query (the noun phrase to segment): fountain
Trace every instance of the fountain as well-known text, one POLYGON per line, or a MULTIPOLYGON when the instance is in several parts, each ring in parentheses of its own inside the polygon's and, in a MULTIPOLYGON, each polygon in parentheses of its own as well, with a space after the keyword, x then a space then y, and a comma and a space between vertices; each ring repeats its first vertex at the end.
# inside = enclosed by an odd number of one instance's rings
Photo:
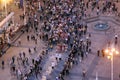
POLYGON ((111 27, 107 25, 109 24, 102 22, 98 22, 100 23, 95 24, 94 29, 97 30, 102 31, 107 30, 111 27))

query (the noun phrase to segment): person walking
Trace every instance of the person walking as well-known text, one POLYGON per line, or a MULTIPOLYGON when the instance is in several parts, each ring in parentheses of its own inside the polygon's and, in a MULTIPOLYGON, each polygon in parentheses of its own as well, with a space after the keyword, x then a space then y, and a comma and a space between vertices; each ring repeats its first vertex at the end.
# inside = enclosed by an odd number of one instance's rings
POLYGON ((21 45, 21 39, 18 39, 18 44, 21 45))
POLYGON ((23 52, 23 58, 27 57, 26 56, 25 52, 23 52))
POLYGON ((103 57, 105 57, 105 53, 103 48, 101 51, 103 57))
POLYGON ((37 52, 36 45, 34 48, 34 52, 37 52))
POLYGON ((100 50, 97 51, 97 55, 99 58, 100 54, 100 50))
POLYGON ((82 74, 83 78, 81 79, 84 80, 86 76, 86 71, 87 70, 83 69, 82 74))
POLYGON ((4 69, 4 60, 2 60, 2 69, 4 69))
POLYGON ((16 69, 17 79, 20 80, 22 79, 22 74, 20 70, 21 69, 16 69))
POLYGON ((31 49, 29 47, 28 51, 30 55, 31 53, 31 49))
POLYGON ((27 41, 29 41, 30 40, 30 36, 28 34, 27 36, 27 41))

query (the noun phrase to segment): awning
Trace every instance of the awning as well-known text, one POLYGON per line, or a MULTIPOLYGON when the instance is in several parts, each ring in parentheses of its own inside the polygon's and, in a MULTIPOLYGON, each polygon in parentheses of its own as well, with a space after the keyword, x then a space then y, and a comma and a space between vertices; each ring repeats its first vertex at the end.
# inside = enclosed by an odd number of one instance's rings
POLYGON ((14 14, 14 12, 11 12, 7 17, 0 22, 0 35, 2 33, 4 29, 8 27, 8 22, 12 17, 14 14))

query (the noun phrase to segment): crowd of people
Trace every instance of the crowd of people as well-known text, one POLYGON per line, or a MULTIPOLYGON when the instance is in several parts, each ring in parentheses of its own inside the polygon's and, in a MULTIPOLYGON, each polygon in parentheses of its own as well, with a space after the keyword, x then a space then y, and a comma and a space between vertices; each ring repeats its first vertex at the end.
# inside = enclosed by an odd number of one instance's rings
MULTIPOLYGON (((114 2, 108 1, 103 1, 103 5, 101 8, 100 3, 100 1, 98 0, 94 1, 96 0, 43 0, 43 5, 36 6, 38 5, 36 5, 38 1, 36 0, 29 0, 31 1, 27 1, 26 12, 23 16, 20 16, 20 19, 27 17, 28 20, 26 25, 26 29, 24 32, 28 33, 27 37, 26 35, 27 42, 34 41, 37 46, 38 44, 39 46, 38 41, 42 39, 45 43, 46 41, 47 46, 46 50, 42 52, 40 56, 39 55, 37 59, 38 60, 34 59, 31 60, 27 57, 25 52, 20 52, 18 57, 15 59, 14 55, 11 59, 10 66, 11 74, 17 75, 17 79, 19 80, 23 80, 23 78, 27 80, 31 75, 36 75, 37 78, 42 71, 42 67, 41 63, 44 59, 44 58, 48 53, 48 51, 55 49, 60 53, 65 53, 63 52, 69 51, 68 55, 68 59, 65 62, 64 68, 63 69, 60 73, 56 79, 57 80, 64 80, 64 76, 69 74, 69 70, 72 68, 73 64, 76 64, 77 65, 79 60, 83 61, 86 56, 87 58, 87 54, 91 53, 92 49, 91 48, 91 34, 87 32, 89 25, 83 19, 90 15, 91 14, 86 12, 88 11, 86 10, 91 9, 91 11, 95 11, 96 9, 96 15, 98 15, 106 13, 108 11, 110 11, 118 15, 119 15, 118 9, 115 4, 114 2), (19 69, 22 65, 22 69, 26 70, 28 71, 23 72, 19 69), (42 29, 39 25, 39 22, 42 22, 42 29), (17 61, 18 66, 19 65, 17 68, 15 61, 17 61), (34 34, 29 34, 32 32, 34 32, 34 34), (30 61, 32 62, 32 65, 30 65, 30 61)), ((31 56, 32 50, 33 50, 35 54, 37 51, 36 45, 33 49, 29 48, 28 47, 28 51, 31 56)), ((4 61, 2 61, 2 67, 4 70, 4 61)), ((85 71, 83 74, 83 77, 85 77, 85 71)), ((20 40, 19 46, 22 44, 20 40)), ((100 51, 98 51, 98 55, 100 55, 100 51)))
MULTIPOLYGON (((85 58, 83 57, 88 55, 87 54, 91 52, 91 47, 90 49, 91 44, 91 40, 89 39, 91 35, 92 34, 87 34, 87 30, 88 26, 86 22, 82 19, 88 16, 86 15, 90 16, 90 13, 86 13, 87 9, 91 9, 91 11, 96 11, 96 15, 99 15, 107 13, 107 12, 112 13, 113 13, 118 16, 119 12, 118 13, 118 9, 114 2, 108 1, 103 1, 103 3, 101 7, 99 0, 98 2, 93 0, 88 0, 87 2, 83 0, 81 2, 78 0, 79 1, 71 0, 63 0, 47 1, 47 0, 43 3, 46 5, 49 5, 43 9, 44 15, 42 15, 42 19, 46 20, 44 21, 43 30, 47 33, 43 34, 46 37, 44 38, 48 41, 48 45, 52 46, 56 45, 60 46, 57 48, 59 49, 58 51, 62 52, 66 49, 62 49, 62 45, 66 45, 68 50, 72 51, 71 52, 68 59, 65 64, 64 67, 63 72, 62 70, 59 77, 57 77, 57 80, 64 80, 63 76, 69 74, 69 70, 70 70, 72 64, 76 63, 77 64, 78 59, 77 59, 79 54, 82 60, 85 58), (82 40, 83 37, 87 35, 86 34, 89 36, 84 40, 82 40)), ((105 56, 104 51, 101 51, 103 57, 105 56)), ((100 52, 98 50, 98 56, 100 52)), ((65 48, 64 46, 63 48, 65 48)), ((40 18, 41 20, 41 17, 40 18)), ((84 75, 85 77, 85 74, 84 75)))
POLYGON ((44 16, 41 18, 44 19, 44 25, 42 27, 45 33, 44 32, 43 37, 48 43, 48 49, 51 45, 52 47, 57 46, 58 52, 60 52, 64 53, 65 51, 65 49, 70 50, 69 56, 67 61, 66 61, 63 69, 60 73, 60 75, 55 79, 60 80, 64 80, 64 76, 68 74, 69 74, 69 70, 71 69, 73 64, 78 64, 79 58, 80 56, 82 61, 86 55, 87 58, 87 54, 91 52, 91 47, 90 49, 91 43, 91 39, 90 41, 91 34, 87 34, 87 30, 88 26, 86 22, 82 21, 82 18, 84 14, 84 11, 82 11, 84 6, 82 6, 81 10, 78 10, 80 6, 79 7, 76 1, 58 0, 59 1, 49 1, 43 2, 49 6, 47 6, 45 7, 42 12, 44 13, 44 16), (84 38, 86 39, 83 39, 84 38))

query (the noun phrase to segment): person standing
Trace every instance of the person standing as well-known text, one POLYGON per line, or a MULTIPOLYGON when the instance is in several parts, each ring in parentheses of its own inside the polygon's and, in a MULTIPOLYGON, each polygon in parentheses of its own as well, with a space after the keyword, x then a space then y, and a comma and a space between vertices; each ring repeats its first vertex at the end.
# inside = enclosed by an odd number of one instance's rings
POLYGON ((118 35, 116 33, 115 38, 115 45, 117 45, 118 41, 118 35))
POLYGON ((15 61, 15 57, 13 55, 12 59, 12 63, 16 62, 15 61))

